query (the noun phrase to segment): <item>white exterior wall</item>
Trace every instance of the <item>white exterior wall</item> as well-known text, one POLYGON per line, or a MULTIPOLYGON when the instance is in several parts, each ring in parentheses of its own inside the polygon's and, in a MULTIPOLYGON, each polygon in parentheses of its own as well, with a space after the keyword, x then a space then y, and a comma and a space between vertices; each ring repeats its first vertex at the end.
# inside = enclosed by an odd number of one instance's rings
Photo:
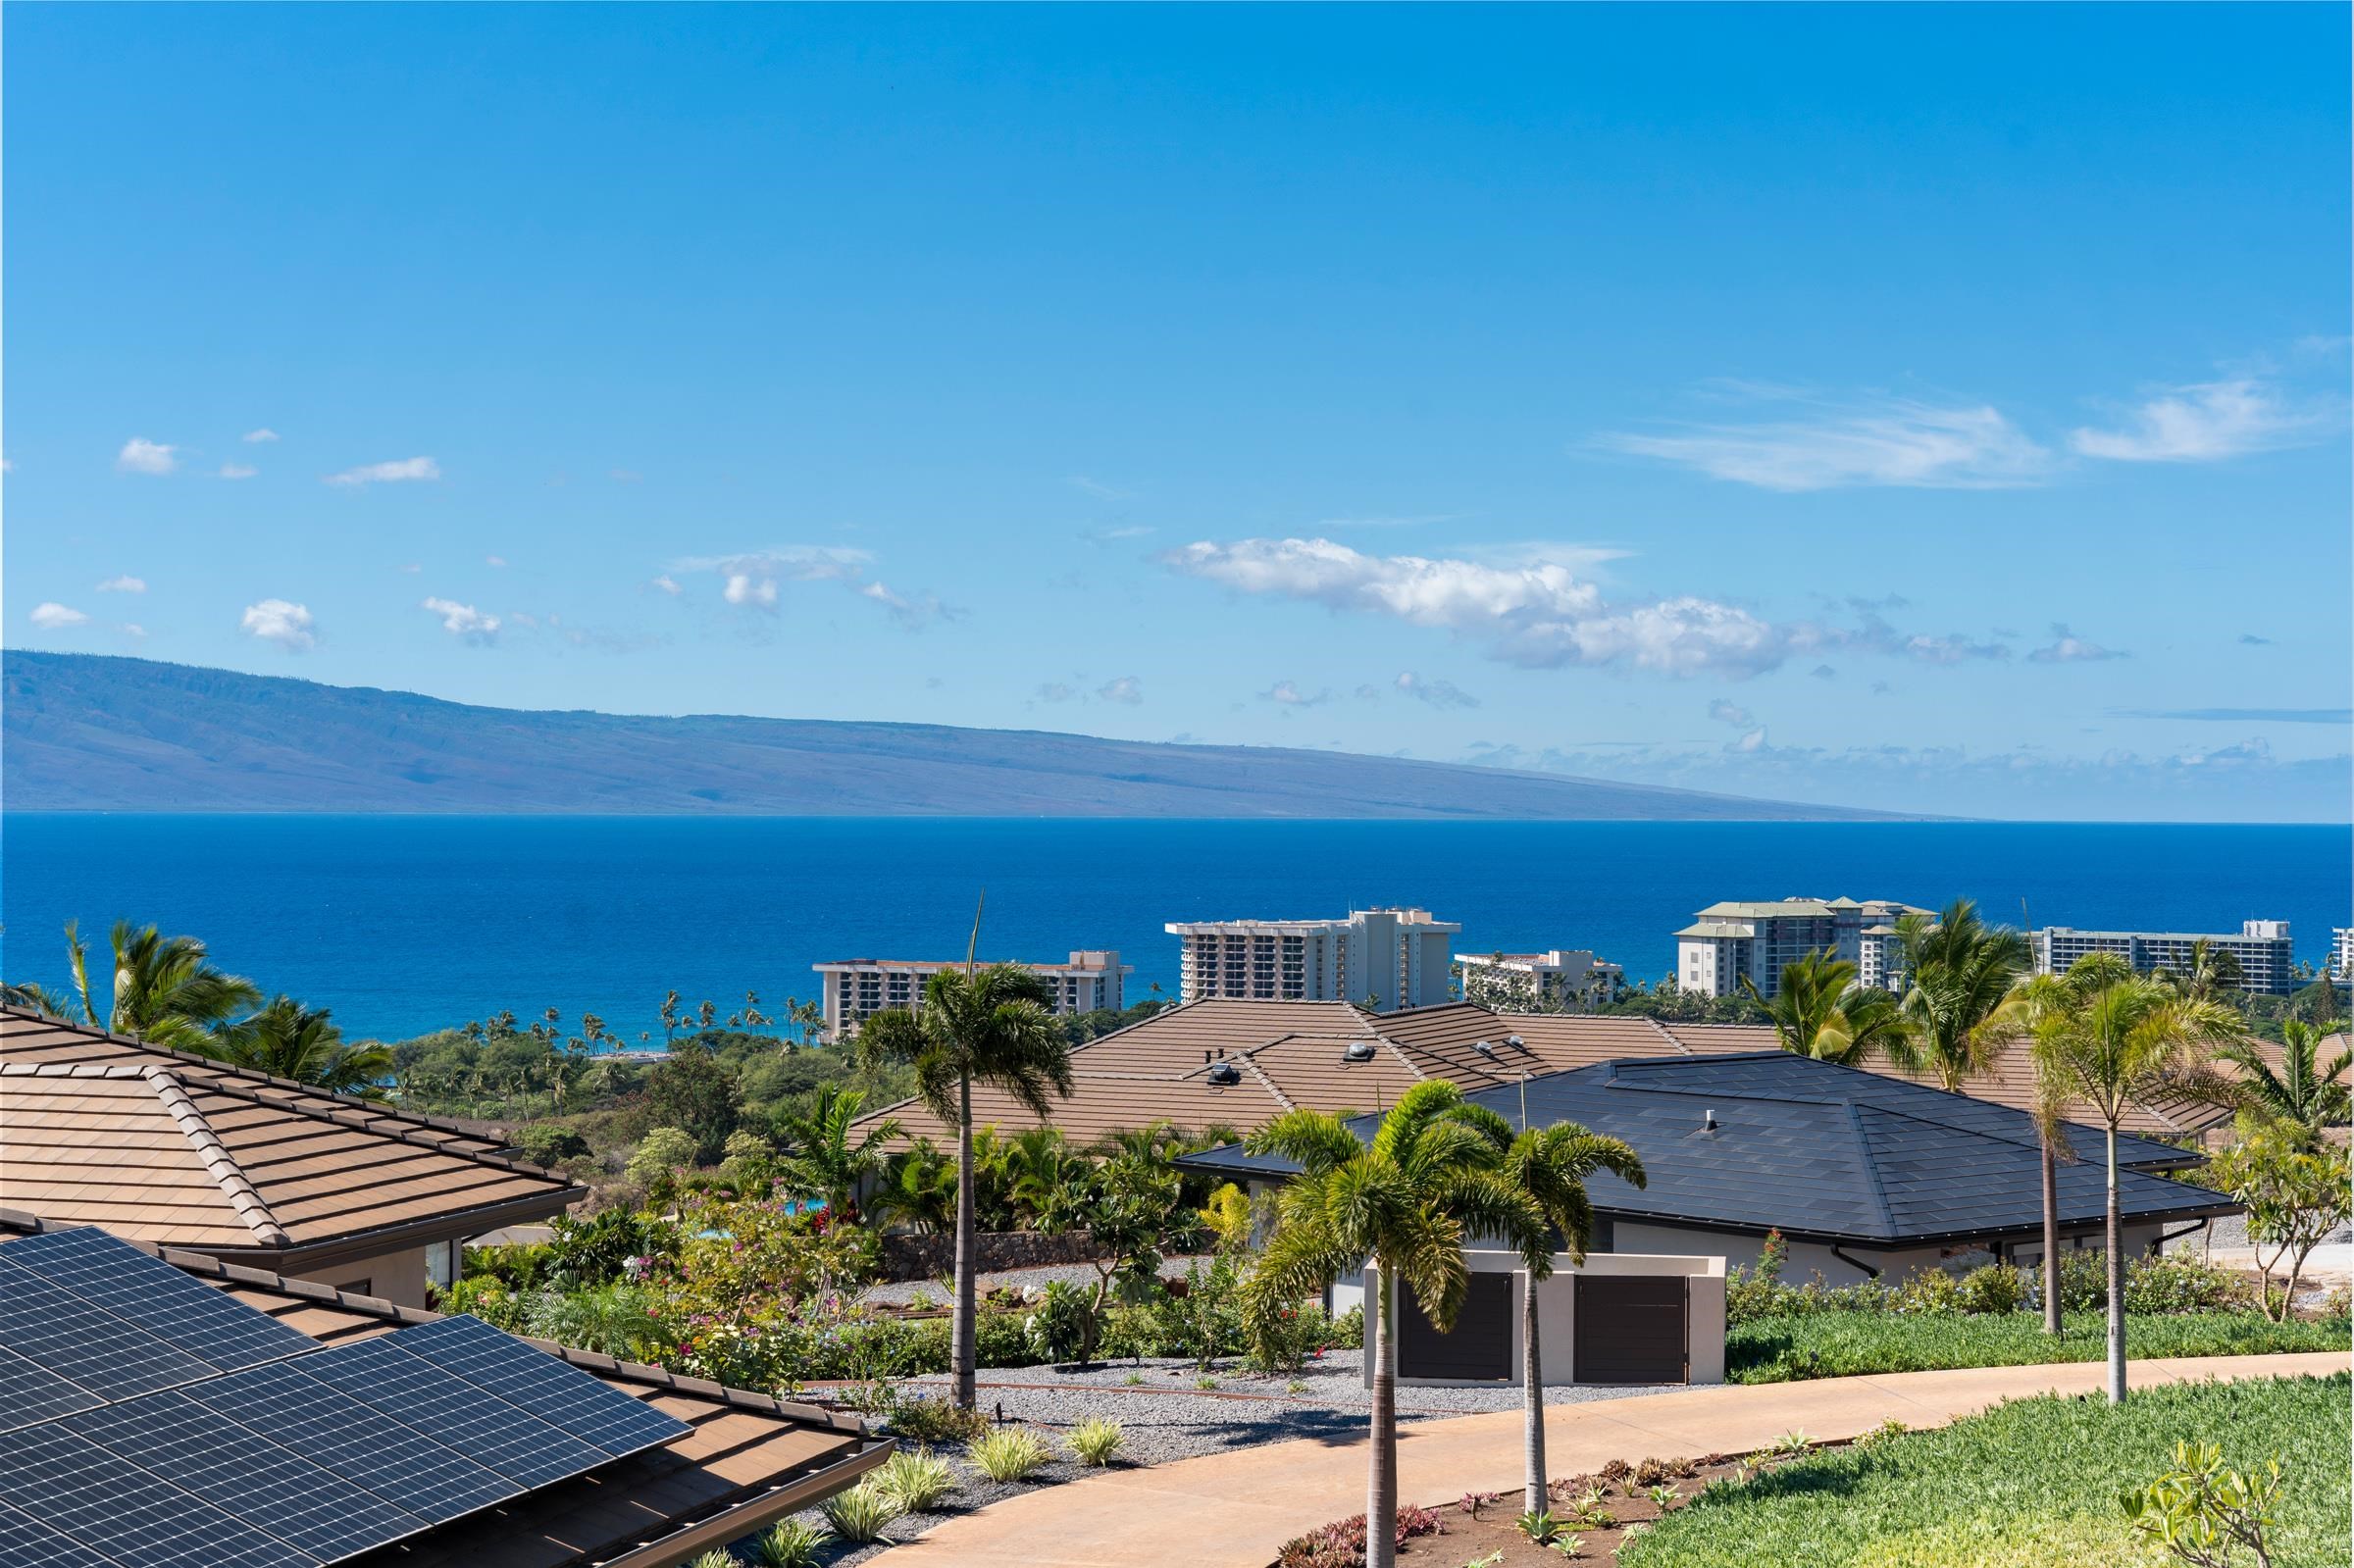
MULTIPOLYGON (((934 974, 964 967, 961 960, 934 961, 848 960, 811 966, 822 977, 823 1037, 837 1042, 852 1036, 867 1017, 889 1008, 920 1008, 926 984, 934 974)), ((1074 950, 1066 963, 1022 965, 1046 983, 1052 993, 1052 1011, 1059 1015, 1124 1008, 1124 979, 1134 968, 1121 964, 1118 950, 1074 950)))
POLYGON ((360 1294, 372 1295, 401 1306, 426 1308, 428 1273, 426 1247, 420 1246, 318 1269, 303 1268, 299 1263, 281 1266, 281 1273, 360 1294))
POLYGON ((2178 971, 2188 964, 2192 942, 2205 939, 2214 949, 2230 952, 2240 966, 2244 988, 2257 993, 2287 994, 2293 990, 2293 949, 2287 921, 2245 921, 2238 935, 2077 930, 2064 927, 2043 928, 2032 934, 2036 972, 2043 974, 2064 974, 2077 959, 2095 952, 2113 952, 2140 973, 2162 968, 2178 971))
POLYGON ((1681 989, 1715 996, 1729 995, 1738 989, 1739 959, 1747 938, 1686 937, 1678 939, 1677 983, 1681 989))
POLYGON ((1181 938, 1180 999, 1187 1002, 1203 999, 1371 1001, 1378 1012, 1450 1000, 1450 940, 1460 925, 1435 920, 1426 910, 1387 908, 1353 912, 1347 919, 1299 922, 1267 921, 1173 922, 1163 929, 1181 938))

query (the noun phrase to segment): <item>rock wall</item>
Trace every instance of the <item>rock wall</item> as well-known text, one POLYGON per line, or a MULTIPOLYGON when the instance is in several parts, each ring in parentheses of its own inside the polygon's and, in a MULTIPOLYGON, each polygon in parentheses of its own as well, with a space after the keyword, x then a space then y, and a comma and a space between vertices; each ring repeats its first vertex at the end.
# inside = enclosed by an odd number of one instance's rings
MULTIPOLYGON (((1097 1254, 1091 1239, 1085 1232, 1050 1235, 1017 1232, 981 1234, 975 1238, 979 1270, 985 1273, 1088 1261, 1097 1254)), ((953 1272, 954 1237, 950 1234, 888 1234, 881 1239, 883 1277, 886 1281, 947 1279, 953 1272)))

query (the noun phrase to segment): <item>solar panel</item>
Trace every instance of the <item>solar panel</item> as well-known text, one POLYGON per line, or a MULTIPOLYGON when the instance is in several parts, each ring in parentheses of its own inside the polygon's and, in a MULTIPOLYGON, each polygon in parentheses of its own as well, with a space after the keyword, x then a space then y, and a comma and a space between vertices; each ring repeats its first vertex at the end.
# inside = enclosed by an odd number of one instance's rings
POLYGON ((519 1495, 525 1490, 405 1425, 325 1385, 302 1370, 321 1359, 314 1356, 235 1373, 187 1390, 188 1396, 223 1417, 262 1431, 314 1463, 378 1495, 395 1499, 402 1509, 430 1523, 440 1523, 519 1495))
POLYGON ((110 1561, 9 1505, 0 1502, 0 1568, 114 1568, 110 1561))
POLYGON ((322 1561, 333 1561, 428 1528, 428 1523, 178 1392, 169 1391, 61 1420, 56 1427, 82 1438, 322 1561))
POLYGON ((125 1398, 212 1376, 214 1368, 10 1261, 0 1252, 0 1347, 108 1399, 125 1398))
POLYGON ((0 1431, 36 1423, 76 1411, 91 1408, 104 1402, 98 1395, 8 1350, 0 1349, 0 1431))
POLYGON ((627 1455, 676 1440, 692 1430, 686 1424, 574 1367, 468 1316, 455 1316, 399 1330, 384 1339, 401 1349, 491 1392, 613 1456, 627 1455))
POLYGON ((47 1232, 10 1244, 6 1259, 225 1372, 316 1349, 314 1340, 160 1259, 93 1227, 47 1232))
POLYGON ((82 1439, 52 1425, 0 1436, 0 1492, 17 1509, 77 1542, 101 1558, 149 1568, 315 1568, 320 1559, 276 1541, 82 1439))
POLYGON ((604 1464, 610 1457, 503 1399, 401 1350, 389 1336, 347 1342, 302 1359, 303 1371, 402 1423, 432 1434, 435 1440, 530 1489, 604 1464))

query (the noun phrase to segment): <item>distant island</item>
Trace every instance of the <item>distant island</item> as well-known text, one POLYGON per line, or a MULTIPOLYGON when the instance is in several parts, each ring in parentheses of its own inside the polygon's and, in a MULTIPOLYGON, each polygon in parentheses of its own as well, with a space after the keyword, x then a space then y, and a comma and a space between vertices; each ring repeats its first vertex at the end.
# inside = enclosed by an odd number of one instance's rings
POLYGON ((308 812, 1198 818, 1902 821, 1900 814, 1766 800, 1511 770, 1288 748, 1138 742, 1058 733, 735 716, 659 717, 477 707, 410 693, 118 657, 10 650, 1 655, 0 784, 9 811, 308 812))

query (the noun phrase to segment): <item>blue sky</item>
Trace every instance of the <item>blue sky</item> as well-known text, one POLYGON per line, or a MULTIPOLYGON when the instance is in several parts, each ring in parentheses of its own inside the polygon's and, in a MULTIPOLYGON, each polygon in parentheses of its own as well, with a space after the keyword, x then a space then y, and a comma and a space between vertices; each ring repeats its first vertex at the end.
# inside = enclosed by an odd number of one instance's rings
POLYGON ((5 32, 5 635, 9 646, 114 651, 518 706, 872 718, 1411 753, 1743 792, 1991 816, 2347 820, 2348 732, 2348 16, 2336 7, 944 10, 10 6, 5 32))

